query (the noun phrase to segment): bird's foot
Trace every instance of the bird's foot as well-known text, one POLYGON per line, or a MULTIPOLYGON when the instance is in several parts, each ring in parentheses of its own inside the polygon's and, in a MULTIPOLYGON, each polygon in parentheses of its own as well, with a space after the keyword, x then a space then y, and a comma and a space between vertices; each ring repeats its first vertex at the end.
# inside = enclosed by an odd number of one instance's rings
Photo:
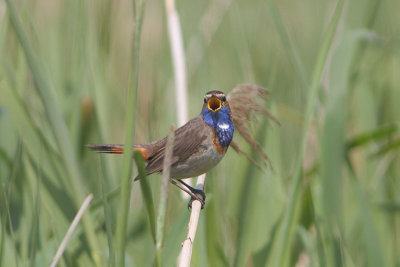
POLYGON ((197 189, 192 188, 191 191, 193 194, 192 193, 191 198, 188 204, 188 209, 191 209, 192 207, 192 202, 196 200, 198 200, 201 204, 201 209, 203 209, 204 208, 206 196, 203 190, 197 189))

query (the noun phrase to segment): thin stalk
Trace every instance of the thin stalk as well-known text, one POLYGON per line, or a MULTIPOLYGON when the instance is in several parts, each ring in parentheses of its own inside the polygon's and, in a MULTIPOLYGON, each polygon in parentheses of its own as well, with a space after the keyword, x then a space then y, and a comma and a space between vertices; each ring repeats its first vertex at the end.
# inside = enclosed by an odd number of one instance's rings
MULTIPOLYGON (((198 223, 201 210, 201 202, 195 199, 192 203, 192 208, 189 222, 188 227, 188 231, 187 238, 183 241, 181 250, 178 261, 178 267, 189 267, 190 265, 192 253, 193 246, 197 230, 198 223)), ((197 182, 196 189, 204 190, 204 186, 206 174, 202 174, 204 175, 199 176, 197 182)))
MULTIPOLYGON (((178 14, 175 8, 175 0, 165 0, 166 6, 168 25, 170 43, 174 67, 175 80, 177 89, 176 92, 177 96, 176 98, 179 103, 178 108, 183 108, 178 111, 178 123, 181 127, 187 120, 188 115, 186 106, 187 100, 186 94, 187 89, 186 82, 186 69, 182 37, 181 28, 178 14)), ((191 215, 189 225, 188 237, 183 244, 181 253, 179 257, 179 266, 189 266, 190 264, 193 243, 197 228, 198 221, 201 209, 201 203, 198 201, 193 201, 191 215)), ((198 177, 196 188, 199 189, 204 190, 205 174, 198 177)))
POLYGON ((343 0, 339 0, 327 31, 319 53, 314 71, 306 108, 304 126, 302 132, 302 138, 299 157, 295 166, 295 180, 290 195, 283 226, 283 236, 281 246, 279 250, 278 265, 276 266, 287 266, 289 263, 289 250, 293 237, 293 227, 295 223, 295 216, 297 204, 300 202, 301 191, 300 183, 301 185, 303 160, 306 149, 307 138, 307 134, 311 125, 314 109, 318 93, 320 82, 325 66, 331 45, 337 29, 338 24, 342 14, 344 2, 343 0))
MULTIPOLYGON (((186 65, 182 34, 180 21, 178 13, 175 8, 175 0, 165 0, 165 5, 167 18, 168 28, 168 33, 172 58, 173 64, 174 73, 175 89, 175 95, 177 111, 176 114, 177 115, 178 127, 182 126, 188 121, 187 94, 187 80, 186 65)), ((187 200, 188 196, 185 192, 181 191, 181 197, 187 200)), ((191 186, 191 180, 185 180, 191 186)))
POLYGON ((58 249, 50 265, 50 267, 56 267, 64 252, 66 248, 68 243, 76 229, 86 210, 88 209, 89 205, 93 198, 93 194, 89 194, 86 198, 82 204, 78 212, 74 218, 70 226, 67 231, 67 232, 58 249))
POLYGON ((130 190, 130 182, 132 170, 132 151, 135 116, 136 114, 134 108, 137 101, 138 82, 139 74, 139 66, 140 38, 145 4, 145 0, 139 0, 138 3, 135 21, 134 36, 133 59, 133 77, 128 95, 126 119, 125 140, 124 151, 123 166, 121 189, 121 193, 119 214, 117 222, 116 235, 117 266, 125 266, 125 240, 129 206, 130 190))
POLYGON ((157 256, 156 254, 158 266, 161 266, 162 255, 163 233, 164 233, 165 221, 167 207, 168 193, 168 188, 170 176, 170 169, 173 150, 174 140, 174 130, 173 126, 171 126, 167 141, 165 152, 165 156, 163 166, 160 194, 158 214, 157 218, 156 229, 156 242, 157 256))
POLYGON ((175 8, 175 0, 165 0, 166 9, 167 13, 168 31, 173 64, 174 69, 175 91, 178 111, 177 109, 178 128, 187 122, 188 118, 187 103, 187 80, 185 58, 180 22, 178 13, 175 8))

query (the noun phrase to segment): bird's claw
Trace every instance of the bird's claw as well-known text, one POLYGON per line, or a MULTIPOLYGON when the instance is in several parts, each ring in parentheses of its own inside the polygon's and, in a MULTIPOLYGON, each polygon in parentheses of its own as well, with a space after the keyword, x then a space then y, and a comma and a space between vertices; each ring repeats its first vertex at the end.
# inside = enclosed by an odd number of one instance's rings
POLYGON ((196 200, 198 200, 201 204, 201 209, 203 209, 204 208, 206 196, 203 190, 195 189, 193 190, 192 191, 193 195, 192 195, 190 200, 188 204, 188 209, 191 209, 192 207, 192 202, 196 200))

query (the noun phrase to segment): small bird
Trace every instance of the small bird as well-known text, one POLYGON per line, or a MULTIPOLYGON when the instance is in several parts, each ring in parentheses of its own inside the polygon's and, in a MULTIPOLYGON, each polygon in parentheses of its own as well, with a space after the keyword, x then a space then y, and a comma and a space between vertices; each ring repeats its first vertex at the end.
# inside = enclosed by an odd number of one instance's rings
MULTIPOLYGON (((180 179, 194 177, 207 172, 219 163, 226 153, 228 148, 232 141, 234 130, 234 125, 232 121, 231 109, 224 93, 220 91, 210 91, 205 94, 204 99, 204 104, 200 114, 175 131, 175 138, 171 162, 170 177, 170 182, 189 194, 192 198, 200 201, 203 208, 205 199, 205 195, 203 191, 194 188, 180 179)), ((158 172, 162 172, 167 136, 163 139, 146 144, 133 145, 133 150, 140 152, 146 163, 146 171, 147 175, 158 172)), ((90 144, 89 148, 100 153, 123 154, 123 145, 104 144, 90 144)))

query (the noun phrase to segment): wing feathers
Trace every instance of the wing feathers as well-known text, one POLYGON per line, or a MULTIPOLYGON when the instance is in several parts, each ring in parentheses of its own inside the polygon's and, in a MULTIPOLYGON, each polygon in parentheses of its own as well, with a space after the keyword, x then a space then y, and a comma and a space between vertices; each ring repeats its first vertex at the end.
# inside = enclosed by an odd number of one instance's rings
MULTIPOLYGON (((212 131, 209 126, 202 120, 201 115, 199 115, 175 131, 175 140, 172 159, 171 163, 172 165, 180 161, 186 160, 190 156, 198 151, 207 137, 209 137, 211 143, 210 131, 212 131)), ((162 139, 151 143, 140 145, 134 145, 132 149, 139 151, 147 162, 146 171, 149 174, 162 171, 165 152, 165 148, 167 139, 166 137, 162 139)), ((90 149, 99 153, 123 154, 123 145, 119 144, 91 144, 87 145, 90 149)))
MULTIPOLYGON (((193 154, 197 152, 208 135, 207 136, 207 131, 211 131, 209 127, 202 119, 200 115, 187 123, 183 126, 179 128, 175 131, 175 138, 172 161, 171 160, 172 165, 178 162, 186 159, 193 154)), ((152 155, 149 159, 147 170, 148 174, 162 171, 163 163, 165 152, 166 138, 162 139, 163 143, 152 155)))

